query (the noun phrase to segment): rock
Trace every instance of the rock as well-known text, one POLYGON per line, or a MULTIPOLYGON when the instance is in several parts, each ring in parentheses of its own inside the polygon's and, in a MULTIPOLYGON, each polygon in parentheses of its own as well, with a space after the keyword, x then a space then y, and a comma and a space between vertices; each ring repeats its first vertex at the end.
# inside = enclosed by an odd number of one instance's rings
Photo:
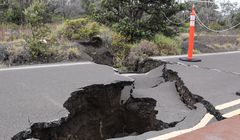
POLYGON ((236 95, 239 96, 240 96, 240 91, 236 92, 236 95))
POLYGON ((114 57, 107 48, 103 47, 97 48, 90 46, 87 47, 86 46, 84 52, 89 55, 92 59, 92 61, 98 64, 108 65, 109 66, 113 66, 113 59, 114 57))
POLYGON ((113 64, 113 60, 114 56, 105 48, 99 48, 101 49, 97 49, 95 54, 92 55, 93 61, 94 62, 98 64, 102 64, 110 66, 113 66, 114 62, 113 64))

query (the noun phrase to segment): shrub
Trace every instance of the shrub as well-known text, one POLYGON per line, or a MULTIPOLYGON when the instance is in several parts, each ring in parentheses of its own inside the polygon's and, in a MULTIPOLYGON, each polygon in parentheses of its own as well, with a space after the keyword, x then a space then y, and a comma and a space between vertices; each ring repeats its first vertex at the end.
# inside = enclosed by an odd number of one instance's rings
POLYGON ((216 22, 211 23, 209 24, 209 28, 213 29, 214 30, 219 30, 223 29, 223 26, 220 24, 216 22))
POLYGON ((132 52, 136 52, 147 55, 148 56, 160 55, 159 54, 158 46, 154 43, 146 40, 142 40, 137 46, 138 47, 133 48, 132 51, 132 52))
POLYGON ((29 24, 31 24, 31 26, 35 27, 43 24, 47 22, 45 21, 48 21, 50 17, 49 14, 49 12, 47 12, 47 5, 41 0, 34 0, 32 4, 27 8, 25 9, 24 14, 26 19, 29 24))
POLYGON ((190 23, 184 23, 183 26, 179 27, 179 32, 182 33, 187 33, 189 30, 190 23))
POLYGON ((21 24, 22 16, 22 12, 20 8, 20 7, 13 5, 7 9, 4 13, 4 20, 7 22, 11 22, 17 24, 21 24))
POLYGON ((126 60, 126 64, 129 70, 133 70, 137 69, 135 68, 138 64, 138 63, 142 61, 150 56, 158 55, 159 53, 158 46, 154 43, 146 40, 142 40, 141 42, 131 49, 131 50, 126 60))
POLYGON ((66 51, 66 55, 67 59, 71 60, 78 59, 81 57, 81 54, 78 48, 70 47, 72 48, 68 48, 66 51))
POLYGON ((125 60, 130 52, 130 50, 132 47, 132 45, 130 44, 128 44, 124 42, 114 42, 112 45, 113 48, 117 49, 117 51, 115 51, 114 56, 114 66, 117 68, 123 68, 125 61, 125 60))
POLYGON ((160 55, 176 55, 181 54, 181 40, 178 38, 173 38, 167 37, 161 34, 156 34, 154 38, 154 42, 158 45, 158 50, 159 48, 160 55))
POLYGON ((114 55, 114 66, 117 68, 123 68, 125 64, 124 65, 125 61, 125 60, 130 52, 131 49, 133 45, 128 43, 126 40, 126 38, 120 34, 115 32, 112 32, 112 36, 110 41, 109 48, 110 52, 114 55))
POLYGON ((40 40, 36 38, 33 37, 29 39, 28 38, 27 43, 29 48, 29 52, 32 58, 32 59, 37 60, 38 60, 42 59, 43 61, 47 59, 48 55, 48 51, 49 47, 47 43, 44 42, 44 40, 40 40))
POLYGON ((27 62, 29 62, 30 58, 30 56, 28 50, 23 46, 16 46, 15 45, 7 47, 8 63, 10 65, 23 64, 27 62))
POLYGON ((100 26, 98 23, 92 21, 87 18, 78 18, 80 19, 68 20, 65 21, 62 33, 64 36, 71 40, 89 39, 98 34, 99 34, 100 26))

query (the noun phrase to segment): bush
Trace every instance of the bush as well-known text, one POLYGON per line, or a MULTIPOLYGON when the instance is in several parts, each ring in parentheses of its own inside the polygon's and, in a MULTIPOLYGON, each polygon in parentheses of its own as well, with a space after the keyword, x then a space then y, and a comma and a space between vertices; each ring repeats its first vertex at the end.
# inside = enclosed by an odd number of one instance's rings
POLYGON ((23 46, 14 46, 16 45, 7 47, 8 63, 10 65, 14 65, 25 64, 25 63, 30 61, 30 56, 28 50, 23 46))
POLYGON ((183 26, 179 27, 179 32, 182 33, 187 33, 189 30, 190 23, 184 23, 183 26))
POLYGON ((131 49, 133 45, 128 43, 127 42, 125 37, 118 33, 114 32, 113 31, 111 41, 109 45, 110 46, 109 48, 110 52, 114 55, 114 67, 119 68, 123 68, 125 64, 124 65, 125 61, 125 60, 130 52, 131 49))
POLYGON ((78 18, 80 19, 68 20, 65 21, 62 33, 64 36, 71 40, 89 39, 98 34, 99 34, 100 30, 100 25, 97 23, 92 21, 87 18, 78 18))
POLYGON ((20 24, 21 24, 22 17, 22 13, 21 9, 17 6, 12 5, 12 6, 7 9, 4 13, 4 19, 7 23, 8 22, 14 23, 19 25, 20 24))
POLYGON ((50 15, 49 17, 49 12, 47 12, 48 8, 47 10, 47 5, 41 0, 34 0, 32 4, 27 8, 25 9, 24 14, 26 19, 29 24, 31 24, 31 26, 36 27, 45 23, 48 21, 50 20, 48 19, 52 17, 50 15))
POLYGON ((130 52, 130 51, 132 47, 132 45, 130 44, 128 44, 124 42, 114 42, 112 45, 113 48, 118 49, 114 54, 114 66, 117 68, 123 68, 125 61, 125 60, 130 52))
POLYGON ((214 30, 219 30, 223 29, 223 26, 220 24, 216 22, 211 23, 209 24, 209 28, 213 29, 214 30))
POLYGON ((161 34, 156 34, 154 38, 154 42, 158 45, 158 47, 160 55, 176 55, 181 54, 181 40, 177 38, 173 38, 167 37, 161 34))
POLYGON ((143 62, 142 61, 150 56, 158 55, 159 53, 158 46, 154 43, 146 40, 142 40, 141 42, 131 49, 131 50, 126 60, 126 64, 129 70, 133 70, 137 69, 135 67, 137 66, 139 62, 143 62))
POLYGON ((72 48, 69 48, 67 49, 65 54, 66 54, 67 59, 70 60, 79 59, 81 56, 81 54, 78 48, 70 47, 72 48))
POLYGON ((146 40, 142 40, 137 46, 138 47, 133 48, 131 52, 138 52, 138 54, 144 54, 148 56, 160 55, 159 54, 158 46, 154 43, 146 40))
POLYGON ((47 43, 44 42, 44 40, 40 40, 36 38, 33 37, 29 39, 28 38, 27 43, 29 48, 29 52, 32 58, 32 59, 36 60, 40 60, 42 59, 43 61, 47 59, 48 55, 49 55, 48 52, 49 47, 47 43))

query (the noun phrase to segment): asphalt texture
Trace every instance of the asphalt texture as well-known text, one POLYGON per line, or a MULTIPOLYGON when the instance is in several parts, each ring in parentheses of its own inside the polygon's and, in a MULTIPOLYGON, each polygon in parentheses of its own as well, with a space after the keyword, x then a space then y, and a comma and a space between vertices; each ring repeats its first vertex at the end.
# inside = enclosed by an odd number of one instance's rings
POLYGON ((240 90, 240 52, 235 52, 231 53, 222 53, 210 55, 199 55, 194 58, 200 58, 203 62, 188 62, 180 61, 177 57, 171 58, 172 57, 162 59, 159 57, 155 59, 162 60, 169 62, 174 64, 171 65, 167 65, 167 68, 177 72, 191 92, 195 94, 199 95, 203 97, 214 105, 218 105, 227 102, 240 98, 236 96, 236 92, 240 90))
MULTIPOLYGON (((17 133, 30 127, 31 123, 51 121, 68 115, 68 113, 62 106, 65 101, 69 98, 71 93, 79 88, 95 84, 108 84, 120 81, 130 81, 135 80, 135 88, 132 95, 139 98, 145 97, 154 98, 157 102, 156 110, 158 110, 157 119, 167 122, 179 121, 185 117, 184 121, 176 125, 176 127, 167 129, 160 131, 152 131, 136 136, 131 136, 120 138, 122 140, 144 140, 152 138, 175 131, 191 128, 198 124, 207 112, 202 104, 196 104, 197 110, 189 110, 180 99, 173 82, 165 82, 162 76, 163 67, 161 66, 145 74, 119 74, 115 72, 113 68, 106 66, 89 63, 87 64, 61 65, 41 67, 15 68, 11 69, 0 70, 0 139, 7 140, 17 133)), ((240 52, 234 53, 204 55, 197 55, 203 62, 195 63, 191 63, 179 61, 178 56, 170 57, 155 57, 155 59, 171 62, 171 64, 167 64, 167 68, 177 72, 191 92, 201 96, 210 102, 215 106, 239 99, 240 97, 235 94, 240 90, 240 52)), ((239 104, 220 111, 224 114, 239 109, 239 104)), ((131 87, 127 87, 122 93, 124 93, 124 99, 128 99, 131 87)), ((216 122, 214 119, 209 124, 216 122)))
POLYGON ((45 122, 55 120, 67 116, 68 112, 63 107, 63 103, 69 98, 71 93, 82 87, 94 84, 108 84, 113 83, 119 81, 131 81, 132 79, 122 76, 118 74, 110 67, 101 65, 93 64, 78 64, 74 65, 66 66, 63 65, 50 67, 30 68, 24 68, 0 70, 0 140, 9 140, 11 137, 19 132, 29 128, 32 123, 41 122, 45 122))
MULTIPOLYGON (((153 57, 155 59, 168 62, 171 64, 167 64, 167 69, 169 69, 178 72, 179 77, 181 77, 184 82, 186 87, 194 94, 202 96, 206 100, 213 104, 215 106, 239 99, 240 97, 236 96, 236 92, 240 90, 240 61, 238 61, 240 58, 240 52, 234 52, 230 53, 224 53, 204 55, 198 55, 197 58, 199 58, 203 61, 198 63, 183 62, 178 59, 185 56, 161 57, 153 57)), ((207 112, 205 108, 201 104, 197 104, 197 110, 190 110, 181 102, 179 97, 173 84, 169 82, 160 84, 152 88, 148 85, 154 85, 153 81, 160 81, 155 79, 160 76, 159 74, 161 70, 156 74, 156 70, 153 70, 143 76, 142 74, 133 76, 127 75, 136 80, 137 85, 133 95, 137 97, 147 97, 154 98, 157 102, 157 106, 155 109, 159 111, 159 114, 157 114, 157 119, 168 122, 180 120, 184 116, 187 118, 184 121, 176 125, 176 127, 167 129, 160 131, 153 131, 145 133, 141 135, 135 136, 129 136, 124 138, 120 138, 117 140, 144 140, 153 138, 167 133, 185 129, 193 127, 199 123, 203 117, 207 112), (144 81, 148 78, 148 82, 144 81)), ((223 114, 239 109, 239 105, 236 105, 220 111, 223 114)), ((218 121, 214 118, 208 123, 211 124, 218 121)))

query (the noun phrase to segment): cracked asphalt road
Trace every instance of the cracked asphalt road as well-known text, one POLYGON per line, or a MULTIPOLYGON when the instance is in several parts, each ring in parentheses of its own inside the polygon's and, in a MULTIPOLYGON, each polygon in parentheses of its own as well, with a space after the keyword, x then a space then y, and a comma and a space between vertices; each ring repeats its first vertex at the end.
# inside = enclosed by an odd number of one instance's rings
POLYGON ((63 103, 69 98, 71 93, 82 87, 88 86, 94 84, 108 84, 113 83, 116 81, 131 81, 132 79, 122 76, 114 72, 114 71, 111 67, 89 63, 75 63, 77 64, 49 65, 45 65, 4 69, 0 70, 0 140, 8 140, 14 135, 23 130, 30 127, 31 123, 51 121, 64 117, 68 114, 67 110, 63 107, 63 103))
MULTIPOLYGON (((155 99, 157 102, 156 110, 158 110, 157 118, 167 122, 178 121, 185 117, 184 121, 176 125, 176 127, 158 131, 147 132, 138 136, 130 136, 118 139, 127 140, 140 139, 148 139, 179 130, 191 128, 200 122, 207 112, 203 105, 198 103, 196 110, 191 110, 184 105, 177 93, 173 82, 165 82, 162 76, 162 71, 163 67, 159 67, 146 74, 124 74, 122 75, 115 73, 111 67, 90 63, 72 64, 35 66, 23 67, 0 70, 0 139, 9 139, 17 133, 27 128, 33 123, 51 121, 67 115, 68 113, 62 106, 65 101, 70 97, 70 93, 82 87, 94 84, 107 84, 119 81, 128 81, 135 80, 135 88, 132 94, 135 97, 147 97, 155 99)), ((194 94, 200 95, 210 102, 215 106, 239 99, 240 97, 235 94, 240 88, 240 77, 238 73, 240 73, 240 52, 232 53, 197 56, 203 60, 201 63, 194 63, 180 62, 177 57, 159 57, 154 59, 169 61, 174 64, 167 64, 167 68, 177 72, 191 92, 194 94)), ((227 113, 239 109, 239 103, 222 110, 222 113, 227 113)), ((213 119, 210 123, 217 121, 213 119)))

